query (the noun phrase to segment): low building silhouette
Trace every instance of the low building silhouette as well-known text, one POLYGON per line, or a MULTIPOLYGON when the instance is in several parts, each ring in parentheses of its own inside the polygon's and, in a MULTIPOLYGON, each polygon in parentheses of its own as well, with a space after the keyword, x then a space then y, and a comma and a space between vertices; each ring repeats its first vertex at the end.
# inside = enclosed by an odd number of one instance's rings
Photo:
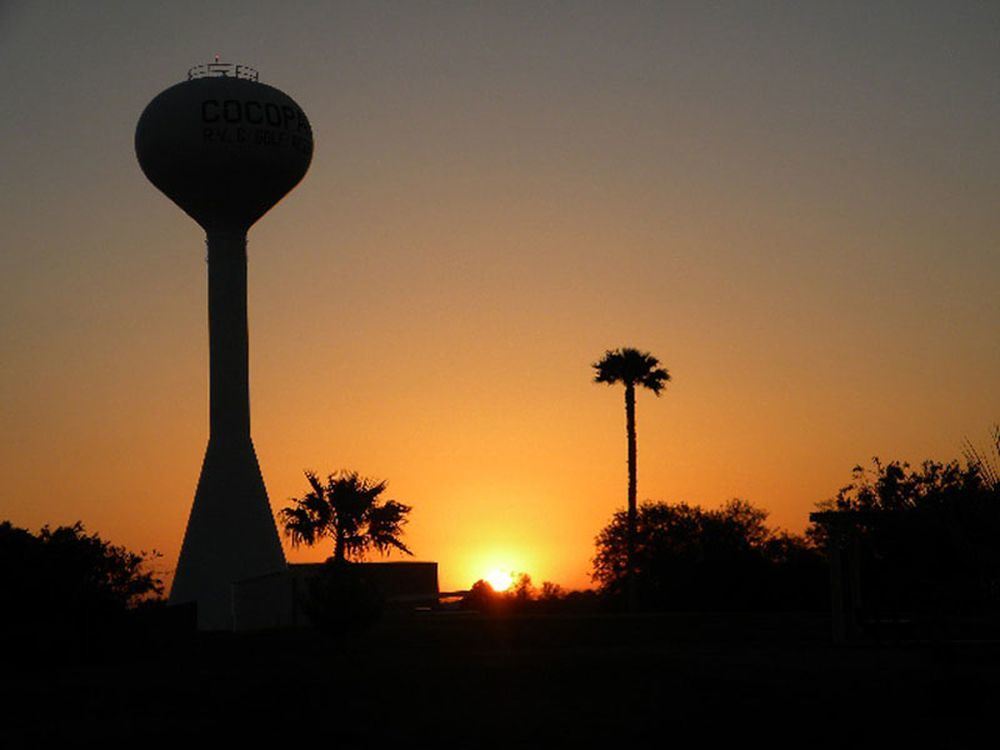
MULTIPOLYGON (((242 632, 273 628, 310 627, 312 623, 303 606, 311 581, 323 573, 326 563, 289 564, 288 570, 250 578, 234 583, 232 589, 233 630, 242 632)), ((409 611, 437 606, 439 596, 437 562, 363 562, 350 564, 381 593, 387 610, 409 611)))

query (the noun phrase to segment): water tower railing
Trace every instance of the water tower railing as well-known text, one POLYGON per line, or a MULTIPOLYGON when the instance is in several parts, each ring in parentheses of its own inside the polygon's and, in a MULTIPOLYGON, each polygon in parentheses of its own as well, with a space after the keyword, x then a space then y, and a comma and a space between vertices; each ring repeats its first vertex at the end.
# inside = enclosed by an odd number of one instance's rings
POLYGON ((188 72, 188 80, 210 77, 228 77, 254 81, 259 81, 259 74, 257 70, 245 65, 230 63, 215 62, 192 67, 188 72))

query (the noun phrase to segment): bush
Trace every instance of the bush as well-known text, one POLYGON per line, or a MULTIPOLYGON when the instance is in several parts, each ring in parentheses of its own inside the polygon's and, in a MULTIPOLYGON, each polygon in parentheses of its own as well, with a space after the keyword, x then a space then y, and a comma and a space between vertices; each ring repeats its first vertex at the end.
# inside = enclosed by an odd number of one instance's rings
POLYGON ((589 614, 604 611, 604 601, 597 592, 591 590, 579 591, 566 591, 560 585, 547 581, 543 582, 540 588, 533 587, 529 574, 521 573, 515 576, 514 581, 508 589, 498 592, 485 580, 477 580, 459 604, 462 609, 476 611, 492 615, 548 615, 589 614))
MULTIPOLYGON (((826 603, 826 573, 822 554, 805 538, 770 529, 766 524, 767 512, 737 498, 715 511, 685 504, 649 503, 638 508, 634 573, 640 607, 652 610, 766 610, 821 609, 826 603)), ((626 512, 619 511, 597 537, 592 577, 604 595, 618 602, 624 598, 626 577, 626 512)))
POLYGON ((8 641, 28 645, 28 651, 20 654, 25 657, 37 656, 32 649, 44 647, 45 651, 60 658, 71 651, 83 655, 96 651, 120 650, 134 639, 135 619, 129 615, 137 606, 162 595, 162 583, 153 572, 144 569, 155 554, 134 553, 103 540, 96 534, 87 535, 81 522, 51 530, 47 525, 37 535, 6 522, 0 523, 0 610, 3 614, 0 632, 8 641))
MULTIPOLYGON (((872 470, 855 467, 853 481, 841 489, 833 499, 819 504, 819 509, 830 512, 857 546, 865 613, 871 617, 923 613, 979 614, 1000 612, 1000 485, 980 460, 965 463, 925 461, 918 469, 898 460, 885 464, 874 458, 872 470)), ((807 533, 818 543, 826 543, 828 529, 818 522, 807 533)))
POLYGON ((363 573, 363 568, 356 564, 330 558, 319 573, 307 581, 307 591, 301 601, 302 610, 318 629, 330 635, 344 635, 360 632, 370 627, 381 617, 385 600, 381 592, 363 573))

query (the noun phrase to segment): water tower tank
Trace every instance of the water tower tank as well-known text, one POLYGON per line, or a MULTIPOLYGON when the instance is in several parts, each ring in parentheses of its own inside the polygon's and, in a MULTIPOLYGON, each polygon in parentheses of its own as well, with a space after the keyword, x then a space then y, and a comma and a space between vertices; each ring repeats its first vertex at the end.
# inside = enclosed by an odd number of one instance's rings
POLYGON ((139 119, 135 143, 140 166, 150 181, 208 231, 247 229, 302 180, 310 164, 313 150, 312 129, 302 110, 286 93, 258 81, 256 72, 244 67, 219 64, 193 68, 189 80, 168 88, 152 100, 139 119))
POLYGON ((196 603, 199 628, 228 630, 232 625, 232 583, 285 570, 285 561, 250 434, 247 309, 246 230, 301 181, 310 164, 313 151, 312 127, 302 110, 286 93, 260 82, 254 69, 219 62, 190 69, 187 80, 165 90, 149 103, 138 122, 134 144, 140 165, 148 179, 206 230, 208 247, 210 384, 208 446, 181 549, 170 597, 171 604, 196 603))

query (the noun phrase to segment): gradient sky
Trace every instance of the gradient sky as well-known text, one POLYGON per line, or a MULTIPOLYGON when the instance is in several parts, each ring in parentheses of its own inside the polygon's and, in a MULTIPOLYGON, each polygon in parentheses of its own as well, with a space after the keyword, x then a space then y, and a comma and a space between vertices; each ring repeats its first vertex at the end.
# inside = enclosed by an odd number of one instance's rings
MULTIPOLYGON (((715 505, 738 495, 770 510, 773 523, 799 532, 815 502, 829 497, 869 458, 957 457, 966 436, 982 444, 1000 413, 1000 5, 994 2, 500 3, 271 3, 10 3, 0 5, 0 515, 29 528, 78 520, 121 545, 163 551, 162 570, 174 567, 207 439, 207 310, 202 231, 143 178, 132 151, 135 122, 149 99, 213 56, 252 65, 301 104, 313 122, 317 152, 306 180, 250 232, 251 385, 254 438, 273 508, 306 489, 301 470, 351 468, 390 481, 390 495, 415 506, 406 539, 420 559, 438 560, 443 589, 465 587, 495 567, 509 567, 569 586, 586 586, 594 537, 626 497, 623 389, 591 384, 591 365, 608 347, 637 346, 658 356, 674 377, 661 399, 644 392, 638 399, 639 497, 715 505)), ((291 560, 321 560, 329 549, 292 551, 291 560)))

